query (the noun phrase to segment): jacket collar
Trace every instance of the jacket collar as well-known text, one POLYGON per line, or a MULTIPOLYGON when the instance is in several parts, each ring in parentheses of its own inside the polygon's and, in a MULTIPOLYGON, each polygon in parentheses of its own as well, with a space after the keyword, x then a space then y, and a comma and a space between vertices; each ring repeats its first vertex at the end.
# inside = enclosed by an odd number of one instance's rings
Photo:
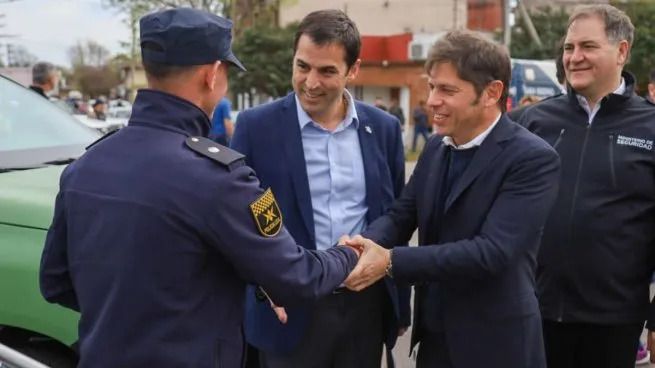
MULTIPOLYGON (((602 108, 609 108, 611 109, 626 102, 635 94, 636 80, 632 74, 624 70, 621 75, 625 83, 625 88, 622 94, 617 94, 611 93, 604 97, 600 101, 602 108)), ((569 85, 567 87, 569 102, 579 107, 580 105, 577 92, 569 85)))
POLYGON ((502 150, 501 142, 510 139, 515 133, 509 119, 503 114, 498 122, 487 137, 482 143, 468 166, 447 197, 444 210, 444 213, 451 207, 453 203, 462 193, 485 169, 489 167, 491 163, 502 150))
POLYGON ((138 93, 133 106, 132 114, 129 121, 129 125, 142 126, 149 126, 157 128, 175 131, 188 136, 201 136, 205 137, 208 135, 211 125, 209 118, 199 107, 189 101, 165 92, 149 89, 140 89, 138 93))
POLYGON ((48 97, 45 92, 43 88, 40 87, 35 85, 31 85, 29 88, 31 89, 42 96, 46 98, 48 98, 48 97))

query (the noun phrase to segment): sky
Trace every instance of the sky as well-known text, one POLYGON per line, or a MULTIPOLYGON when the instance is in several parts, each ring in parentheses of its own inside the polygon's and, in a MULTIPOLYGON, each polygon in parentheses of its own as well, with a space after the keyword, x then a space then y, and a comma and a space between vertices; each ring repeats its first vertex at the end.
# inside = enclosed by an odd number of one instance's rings
POLYGON ((23 46, 40 60, 47 61, 63 66, 70 66, 70 61, 68 55, 68 48, 74 45, 79 41, 94 40, 106 47, 113 54, 126 51, 120 46, 120 41, 128 41, 130 37, 129 27, 122 20, 126 17, 116 9, 103 6, 100 0, 18 0, 14 1, 0 0, 0 14, 5 14, 0 19, 0 34, 9 34, 18 36, 13 38, 0 38, 0 54, 5 55, 4 45, 8 42, 23 46))

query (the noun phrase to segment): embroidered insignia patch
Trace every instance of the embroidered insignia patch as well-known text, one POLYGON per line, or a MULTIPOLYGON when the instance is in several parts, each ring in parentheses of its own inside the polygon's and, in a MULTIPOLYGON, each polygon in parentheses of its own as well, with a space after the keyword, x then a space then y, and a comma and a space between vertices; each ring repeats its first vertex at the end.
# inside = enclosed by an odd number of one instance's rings
POLYGON ((282 227, 282 216, 274 196, 270 188, 269 187, 260 197, 250 204, 250 208, 259 232, 266 237, 274 237, 279 233, 282 227))

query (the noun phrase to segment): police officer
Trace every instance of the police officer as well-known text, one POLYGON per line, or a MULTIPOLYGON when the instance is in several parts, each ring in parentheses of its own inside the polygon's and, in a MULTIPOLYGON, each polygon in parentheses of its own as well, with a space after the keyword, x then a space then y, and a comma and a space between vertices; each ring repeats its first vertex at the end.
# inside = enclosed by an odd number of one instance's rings
POLYGON ((143 63, 150 89, 139 90, 128 126, 91 146, 84 155, 63 171, 53 222, 47 236, 40 273, 41 291, 47 300, 81 312, 79 327, 80 367, 240 367, 243 359, 242 319, 245 282, 262 285, 272 300, 286 305, 314 299, 332 292, 346 277, 357 261, 357 252, 347 247, 335 247, 323 252, 313 252, 296 245, 284 227, 283 218, 272 191, 261 189, 252 169, 244 165, 243 156, 202 137, 208 134, 212 109, 226 92, 228 64, 246 70, 231 51, 231 21, 199 10, 179 8, 146 15, 140 22, 143 63))

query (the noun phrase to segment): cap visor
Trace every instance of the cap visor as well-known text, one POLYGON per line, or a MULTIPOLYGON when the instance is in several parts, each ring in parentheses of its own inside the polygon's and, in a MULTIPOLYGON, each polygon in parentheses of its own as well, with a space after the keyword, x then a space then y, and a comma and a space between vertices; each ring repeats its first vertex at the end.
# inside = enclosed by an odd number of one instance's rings
POLYGON ((243 71, 247 71, 247 70, 243 65, 236 57, 233 53, 230 53, 226 58, 225 60, 231 63, 243 71))

